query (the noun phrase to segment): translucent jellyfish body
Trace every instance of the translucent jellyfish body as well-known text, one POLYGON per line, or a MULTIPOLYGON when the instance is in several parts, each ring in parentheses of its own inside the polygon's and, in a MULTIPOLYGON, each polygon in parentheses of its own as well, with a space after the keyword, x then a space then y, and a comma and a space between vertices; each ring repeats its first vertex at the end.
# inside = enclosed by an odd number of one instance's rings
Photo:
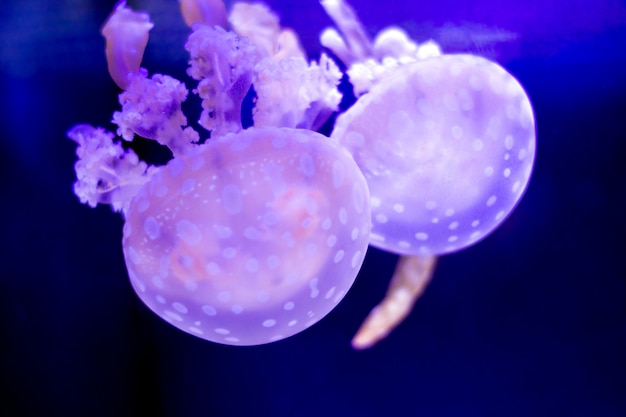
POLYGON ((333 136, 349 149, 366 177, 371 194, 372 228, 371 245, 396 253, 421 255, 449 253, 471 245, 494 230, 513 209, 521 197, 529 181, 535 156, 535 129, 534 118, 528 97, 516 79, 498 65, 481 57, 466 55, 443 55, 401 67, 362 96, 352 108, 338 118, 333 136))
POLYGON ((209 141, 191 156, 174 159, 153 176, 133 200, 126 217, 123 242, 124 253, 132 285, 143 302, 164 319, 182 330, 211 341, 236 345, 254 345, 282 339, 299 332, 321 319, 341 300, 355 279, 364 258, 370 235, 369 195, 365 179, 349 153, 335 141, 311 131, 269 127, 250 129, 209 141))

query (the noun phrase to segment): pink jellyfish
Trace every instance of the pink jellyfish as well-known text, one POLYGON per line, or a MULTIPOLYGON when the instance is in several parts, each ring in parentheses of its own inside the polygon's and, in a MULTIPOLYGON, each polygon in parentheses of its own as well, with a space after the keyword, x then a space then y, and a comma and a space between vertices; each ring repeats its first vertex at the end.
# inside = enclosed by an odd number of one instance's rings
POLYGON ((190 157, 175 159, 157 172, 132 200, 125 222, 123 244, 129 275, 137 294, 152 310, 177 327, 212 341, 240 345, 261 344, 285 338, 301 331, 324 317, 343 297, 352 284, 363 261, 369 240, 369 211, 367 185, 349 153, 335 142, 312 131, 266 127, 250 129, 212 140, 190 157))
POLYGON ((123 249, 131 282, 141 300, 162 318, 182 330, 211 341, 236 345, 262 344, 292 336, 321 319, 344 297, 362 265, 368 243, 401 256, 385 298, 370 314, 353 340, 355 348, 369 347, 388 334, 406 316, 432 276, 438 256, 463 249, 490 234, 516 206, 529 182, 535 154, 535 130, 531 104, 522 87, 510 74, 493 62, 471 55, 443 55, 436 42, 415 43, 400 29, 386 28, 371 42, 353 10, 342 0, 320 1, 337 26, 323 31, 320 42, 345 64, 358 101, 337 119, 330 139, 315 132, 337 108, 342 95, 336 89, 342 75, 334 61, 323 53, 318 62, 308 62, 295 32, 281 27, 277 16, 261 4, 235 4, 228 15, 222 0, 181 0, 181 12, 193 31, 185 46, 191 56, 188 74, 200 83, 195 91, 203 101, 199 125, 210 132, 210 140, 200 146, 200 134, 188 124, 180 106, 189 92, 181 82, 160 73, 150 77, 140 64, 152 24, 146 14, 133 12, 120 2, 104 28, 110 74, 124 91, 120 96, 121 111, 113 113, 118 135, 130 142, 137 134, 169 147, 175 157, 164 167, 147 166, 132 150, 124 150, 112 133, 86 125, 75 126, 68 135, 79 144, 75 193, 86 204, 108 203, 124 215, 123 249), (257 96, 253 113, 254 127, 242 130, 240 105, 252 85, 257 96))
POLYGON ((369 187, 372 216, 371 245, 402 255, 386 298, 372 313, 353 341, 355 347, 368 347, 385 335, 406 315, 432 275, 437 256, 466 248, 488 235, 503 222, 520 200, 531 176, 535 153, 535 125, 531 104, 524 90, 514 77, 497 64, 474 55, 444 55, 433 41, 418 45, 399 29, 384 29, 371 44, 352 9, 343 0, 323 0, 322 4, 340 30, 326 29, 320 40, 348 65, 348 74, 359 98, 355 104, 337 119, 332 135, 351 152, 366 178, 369 187))
MULTIPOLYGON (((139 64, 151 25, 146 14, 133 12, 120 3, 104 28, 110 71, 124 91, 120 96, 121 111, 114 114, 113 120, 118 126, 118 134, 130 142, 136 134, 155 140, 171 149, 175 157, 164 167, 149 167, 131 151, 126 151, 105 130, 81 124, 70 131, 69 137, 79 143, 75 192, 87 204, 109 203, 124 215, 123 248, 130 280, 140 299, 160 317, 182 330, 213 342, 236 345, 256 345, 284 339, 311 326, 332 310, 348 291, 362 265, 369 242, 371 216, 367 183, 350 153, 335 140, 310 130, 294 128, 322 122, 338 104, 336 85, 341 74, 329 63, 308 65, 299 49, 289 33, 278 29, 274 35, 265 37, 269 50, 278 50, 271 44, 285 45, 281 52, 288 65, 275 66, 276 54, 255 48, 249 41, 219 27, 213 28, 201 23, 209 12, 190 1, 180 4, 187 21, 197 22, 186 46, 191 55, 190 76, 200 81, 197 92, 204 101, 200 124, 211 132, 211 139, 199 146, 199 134, 189 125, 180 108, 188 93, 182 82, 161 74, 149 77, 139 64), (242 99, 253 81, 260 87, 254 127, 242 131, 240 116, 242 99), (270 89, 287 68, 294 84, 313 77, 303 88, 311 91, 305 98, 294 96, 294 89, 270 89), (285 99, 293 105, 275 104, 285 99), (316 111, 308 110, 314 102, 316 111)), ((250 35, 258 33, 253 19, 259 16, 257 8, 239 8, 233 17, 252 17, 250 35)), ((209 9, 221 2, 205 3, 209 9)))
POLYGON ((444 55, 426 59, 398 68, 358 100, 356 104, 338 119, 333 134, 352 153, 367 179, 371 194, 372 218, 371 244, 394 253, 413 255, 439 255, 460 250, 483 238, 501 224, 520 199, 529 181, 535 153, 534 118, 529 100, 519 83, 497 64, 480 57, 469 55, 444 55))

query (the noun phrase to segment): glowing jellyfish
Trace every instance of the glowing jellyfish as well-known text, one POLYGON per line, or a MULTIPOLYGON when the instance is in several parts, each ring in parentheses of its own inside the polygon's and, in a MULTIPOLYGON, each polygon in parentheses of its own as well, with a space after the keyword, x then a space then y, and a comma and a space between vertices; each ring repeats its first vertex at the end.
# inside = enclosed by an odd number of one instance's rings
MULTIPOLYGON (((211 139, 200 145, 199 134, 189 125, 181 109, 188 92, 181 81, 140 68, 141 56, 152 24, 146 14, 135 13, 120 2, 105 26, 110 73, 125 91, 120 94, 121 109, 112 116, 119 136, 131 142, 136 134, 159 142, 172 150, 174 157, 165 167, 148 166, 131 150, 126 150, 104 129, 78 124, 67 135, 79 144, 75 191, 82 201, 92 206, 105 202, 124 214, 123 249, 131 284, 142 301, 159 316, 182 330, 211 341, 235 345, 256 345, 283 339, 301 331, 323 318, 346 295, 363 262, 369 241, 371 216, 367 183, 351 154, 336 141, 310 130, 294 128, 324 122, 340 101, 336 86, 341 75, 332 62, 308 65, 291 33, 280 29, 277 19, 265 8, 265 21, 275 19, 276 32, 268 34, 257 23, 259 6, 236 8, 230 17, 249 22, 249 36, 262 33, 266 52, 226 29, 197 23, 185 46, 191 55, 189 75, 200 82, 197 91, 204 103, 199 124, 211 132, 211 139), (259 90, 255 118, 256 126, 242 131, 241 102, 253 81, 259 90), (274 89, 287 71, 294 88, 274 89), (303 97, 298 88, 309 92, 303 97)), ((214 9, 222 3, 182 2, 181 7, 191 22, 203 22, 207 9, 214 9)))
POLYGON ((398 68, 377 84, 344 114, 339 117, 332 135, 350 150, 364 173, 370 189, 373 221, 371 245, 396 253, 420 255, 444 254, 469 246, 493 231, 514 208, 526 188, 531 174, 535 151, 535 130, 533 113, 527 96, 520 84, 507 72, 496 64, 483 58, 470 55, 444 55, 426 59, 398 68))
POLYGON ((337 119, 330 139, 315 132, 337 109, 342 96, 337 88, 342 75, 334 61, 323 52, 318 62, 308 62, 294 31, 282 28, 276 15, 262 4, 234 4, 228 14, 221 0, 184 0, 179 3, 185 20, 193 29, 184 48, 190 53, 189 76, 199 82, 194 92, 203 100, 199 126, 188 126, 181 107, 189 92, 183 83, 164 74, 150 75, 140 64, 152 25, 147 14, 134 12, 120 2, 104 27, 109 72, 123 90, 119 98, 121 110, 112 114, 118 137, 130 142, 138 135, 170 148, 174 158, 163 167, 149 166, 130 149, 124 149, 113 133, 87 125, 77 125, 67 135, 78 143, 75 192, 86 205, 109 204, 124 215, 123 248, 130 280, 140 299, 160 317, 182 330, 208 340, 232 345, 255 345, 283 339, 297 333, 323 318, 346 294, 361 267, 368 244, 402 255, 384 300, 374 308, 352 342, 356 348, 369 347, 388 334, 406 316, 432 276, 438 256, 471 245, 495 229, 517 204, 529 181, 535 152, 534 120, 530 103, 520 84, 497 64, 472 55, 444 55, 434 41, 417 44, 398 28, 387 28, 371 42, 353 10, 342 0, 321 0, 321 4, 339 29, 326 29, 319 40, 344 64, 358 101, 337 119), (253 112, 254 127, 244 130, 241 123, 241 106, 252 85, 256 94, 253 112))
POLYGON ((352 8, 342 0, 322 0, 322 5, 338 27, 325 29, 319 40, 344 63, 358 101, 337 119, 332 135, 350 150, 366 177, 371 194, 372 224, 371 244, 401 255, 385 298, 370 313, 352 341, 354 348, 368 348, 385 336, 404 319, 432 277, 438 256, 470 246, 494 230, 516 206, 529 182, 535 155, 535 125, 530 101, 520 84, 500 66, 483 58, 470 55, 443 55, 438 45, 431 40, 418 45, 399 28, 386 28, 371 42, 352 8))
POLYGON ((175 159, 154 175, 133 200, 126 217, 123 246, 131 282, 140 298, 156 313, 178 328, 212 341, 238 345, 260 344, 285 338, 301 331, 324 317, 344 296, 354 281, 363 261, 369 240, 369 212, 367 184, 350 154, 335 142, 312 131, 267 127, 250 129, 211 141, 192 156, 175 159))

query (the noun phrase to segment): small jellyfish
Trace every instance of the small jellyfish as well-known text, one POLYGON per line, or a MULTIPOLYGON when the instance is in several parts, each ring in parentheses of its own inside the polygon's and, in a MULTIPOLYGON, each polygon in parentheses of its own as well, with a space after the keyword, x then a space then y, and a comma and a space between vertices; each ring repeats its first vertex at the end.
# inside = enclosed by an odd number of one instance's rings
POLYGON ((330 312, 344 296, 355 279, 365 256, 369 239, 370 214, 366 182, 350 154, 336 142, 311 131, 263 126, 224 136, 206 144, 193 155, 173 160, 153 176, 132 201, 126 217, 123 248, 131 281, 138 295, 153 311, 178 328, 211 341, 238 345, 256 345, 286 338, 307 328, 330 312))
POLYGON ((497 227, 515 207, 527 186, 532 170, 535 152, 535 131, 534 118, 528 97, 519 83, 500 66, 481 57, 469 55, 444 55, 421 60, 398 68, 377 84, 344 114, 339 117, 332 135, 350 150, 366 177, 371 193, 372 215, 372 245, 395 253, 411 255, 437 255, 457 251, 482 239, 497 227))

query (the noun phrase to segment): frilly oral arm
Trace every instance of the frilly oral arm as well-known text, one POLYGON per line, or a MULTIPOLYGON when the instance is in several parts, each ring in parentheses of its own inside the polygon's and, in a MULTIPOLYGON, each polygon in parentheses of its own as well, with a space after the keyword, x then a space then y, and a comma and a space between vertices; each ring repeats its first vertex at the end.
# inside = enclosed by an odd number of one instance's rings
POLYGON ((175 156, 184 155, 192 151, 199 140, 199 135, 192 127, 186 127, 187 120, 182 111, 182 103, 187 98, 188 90, 181 82, 167 75, 156 74, 148 79, 146 70, 142 69, 136 74, 132 74, 129 78, 130 82, 126 91, 120 94, 119 99, 122 110, 113 114, 113 123, 118 125, 117 133, 128 141, 132 141, 135 134, 145 138, 152 139, 170 148, 175 156))
POLYGON ((384 338, 397 326, 401 323, 410 312, 417 299, 421 296, 432 277, 436 264, 437 256, 401 256, 384 299, 370 313, 352 340, 352 346, 356 349, 365 349, 371 347, 384 338))
POLYGON ((349 78, 354 90, 354 94, 358 97, 369 91, 371 87, 385 77, 392 71, 399 66, 423 59, 441 55, 441 49, 432 39, 422 44, 417 44, 401 29, 394 27, 388 27, 379 32, 372 43, 369 39, 363 26, 353 9, 343 0, 321 0, 321 4, 338 29, 332 28, 326 28, 320 36, 320 43, 331 51, 341 61, 346 65, 349 78))
POLYGON ((234 31, 240 36, 247 37, 257 50, 259 60, 254 69, 253 83, 257 97, 254 113, 254 126, 276 126, 317 130, 338 107, 342 97, 337 88, 342 75, 336 64, 324 54, 320 56, 319 64, 315 62, 307 63, 306 55, 295 32, 281 27, 278 16, 265 6, 260 4, 236 3, 229 14, 229 21, 234 31))
POLYGON ((102 34, 106 40, 106 50, 107 62, 110 75, 120 88, 126 89, 130 83, 128 75, 138 73, 149 36, 149 32, 154 26, 150 19, 148 14, 134 11, 127 7, 125 1, 120 1, 102 29, 102 34))
POLYGON ((336 64, 322 53, 319 65, 314 62, 308 65, 304 59, 294 57, 277 62, 270 58, 265 59, 256 66, 254 85, 258 97, 254 111, 254 118, 255 126, 274 126, 309 129, 314 130, 318 129, 338 107, 342 96, 337 89, 341 74, 336 64))
POLYGON ((289 29, 284 29, 280 26, 279 17, 263 4, 235 3, 228 18, 233 30, 240 36, 249 38, 251 43, 255 45, 261 58, 272 57, 276 60, 284 59, 292 57, 298 57, 306 59, 306 54, 300 44, 297 34, 293 31, 289 29))
POLYGON ((75 165, 77 180, 74 186, 74 191, 82 203, 94 207, 98 204, 110 204, 115 211, 127 212, 131 201, 143 184, 148 182, 157 169, 140 160, 132 150, 124 150, 119 142, 114 142, 112 133, 106 131, 102 128, 96 128, 89 125, 77 125, 67 132, 68 137, 79 145, 76 151, 78 159, 75 165))
POLYGON ((252 83, 254 67, 257 61, 257 55, 254 45, 250 44, 247 38, 238 37, 235 33, 226 31, 220 27, 213 28, 203 25, 196 25, 185 46, 191 57, 188 73, 192 78, 199 81, 198 87, 195 91, 202 99, 202 111, 199 123, 206 129, 211 132, 212 137, 242 131, 241 116, 241 109, 243 101, 252 83))
POLYGON ((371 43, 362 25, 353 9, 347 3, 342 0, 321 0, 320 3, 327 13, 335 23, 342 35, 340 35, 335 32, 324 32, 322 35, 322 44, 332 50, 332 44, 338 45, 344 52, 349 51, 351 57, 345 56, 348 61, 343 63, 349 64, 354 60, 359 61, 365 59, 371 55, 371 43), (343 45, 337 41, 343 37, 343 45), (324 41, 324 39, 332 41, 327 45, 324 41))
POLYGON ((227 28, 227 18, 226 7, 222 0, 180 0, 180 7, 185 23, 190 27, 194 24, 198 23, 213 27, 218 26, 223 28, 227 28))

